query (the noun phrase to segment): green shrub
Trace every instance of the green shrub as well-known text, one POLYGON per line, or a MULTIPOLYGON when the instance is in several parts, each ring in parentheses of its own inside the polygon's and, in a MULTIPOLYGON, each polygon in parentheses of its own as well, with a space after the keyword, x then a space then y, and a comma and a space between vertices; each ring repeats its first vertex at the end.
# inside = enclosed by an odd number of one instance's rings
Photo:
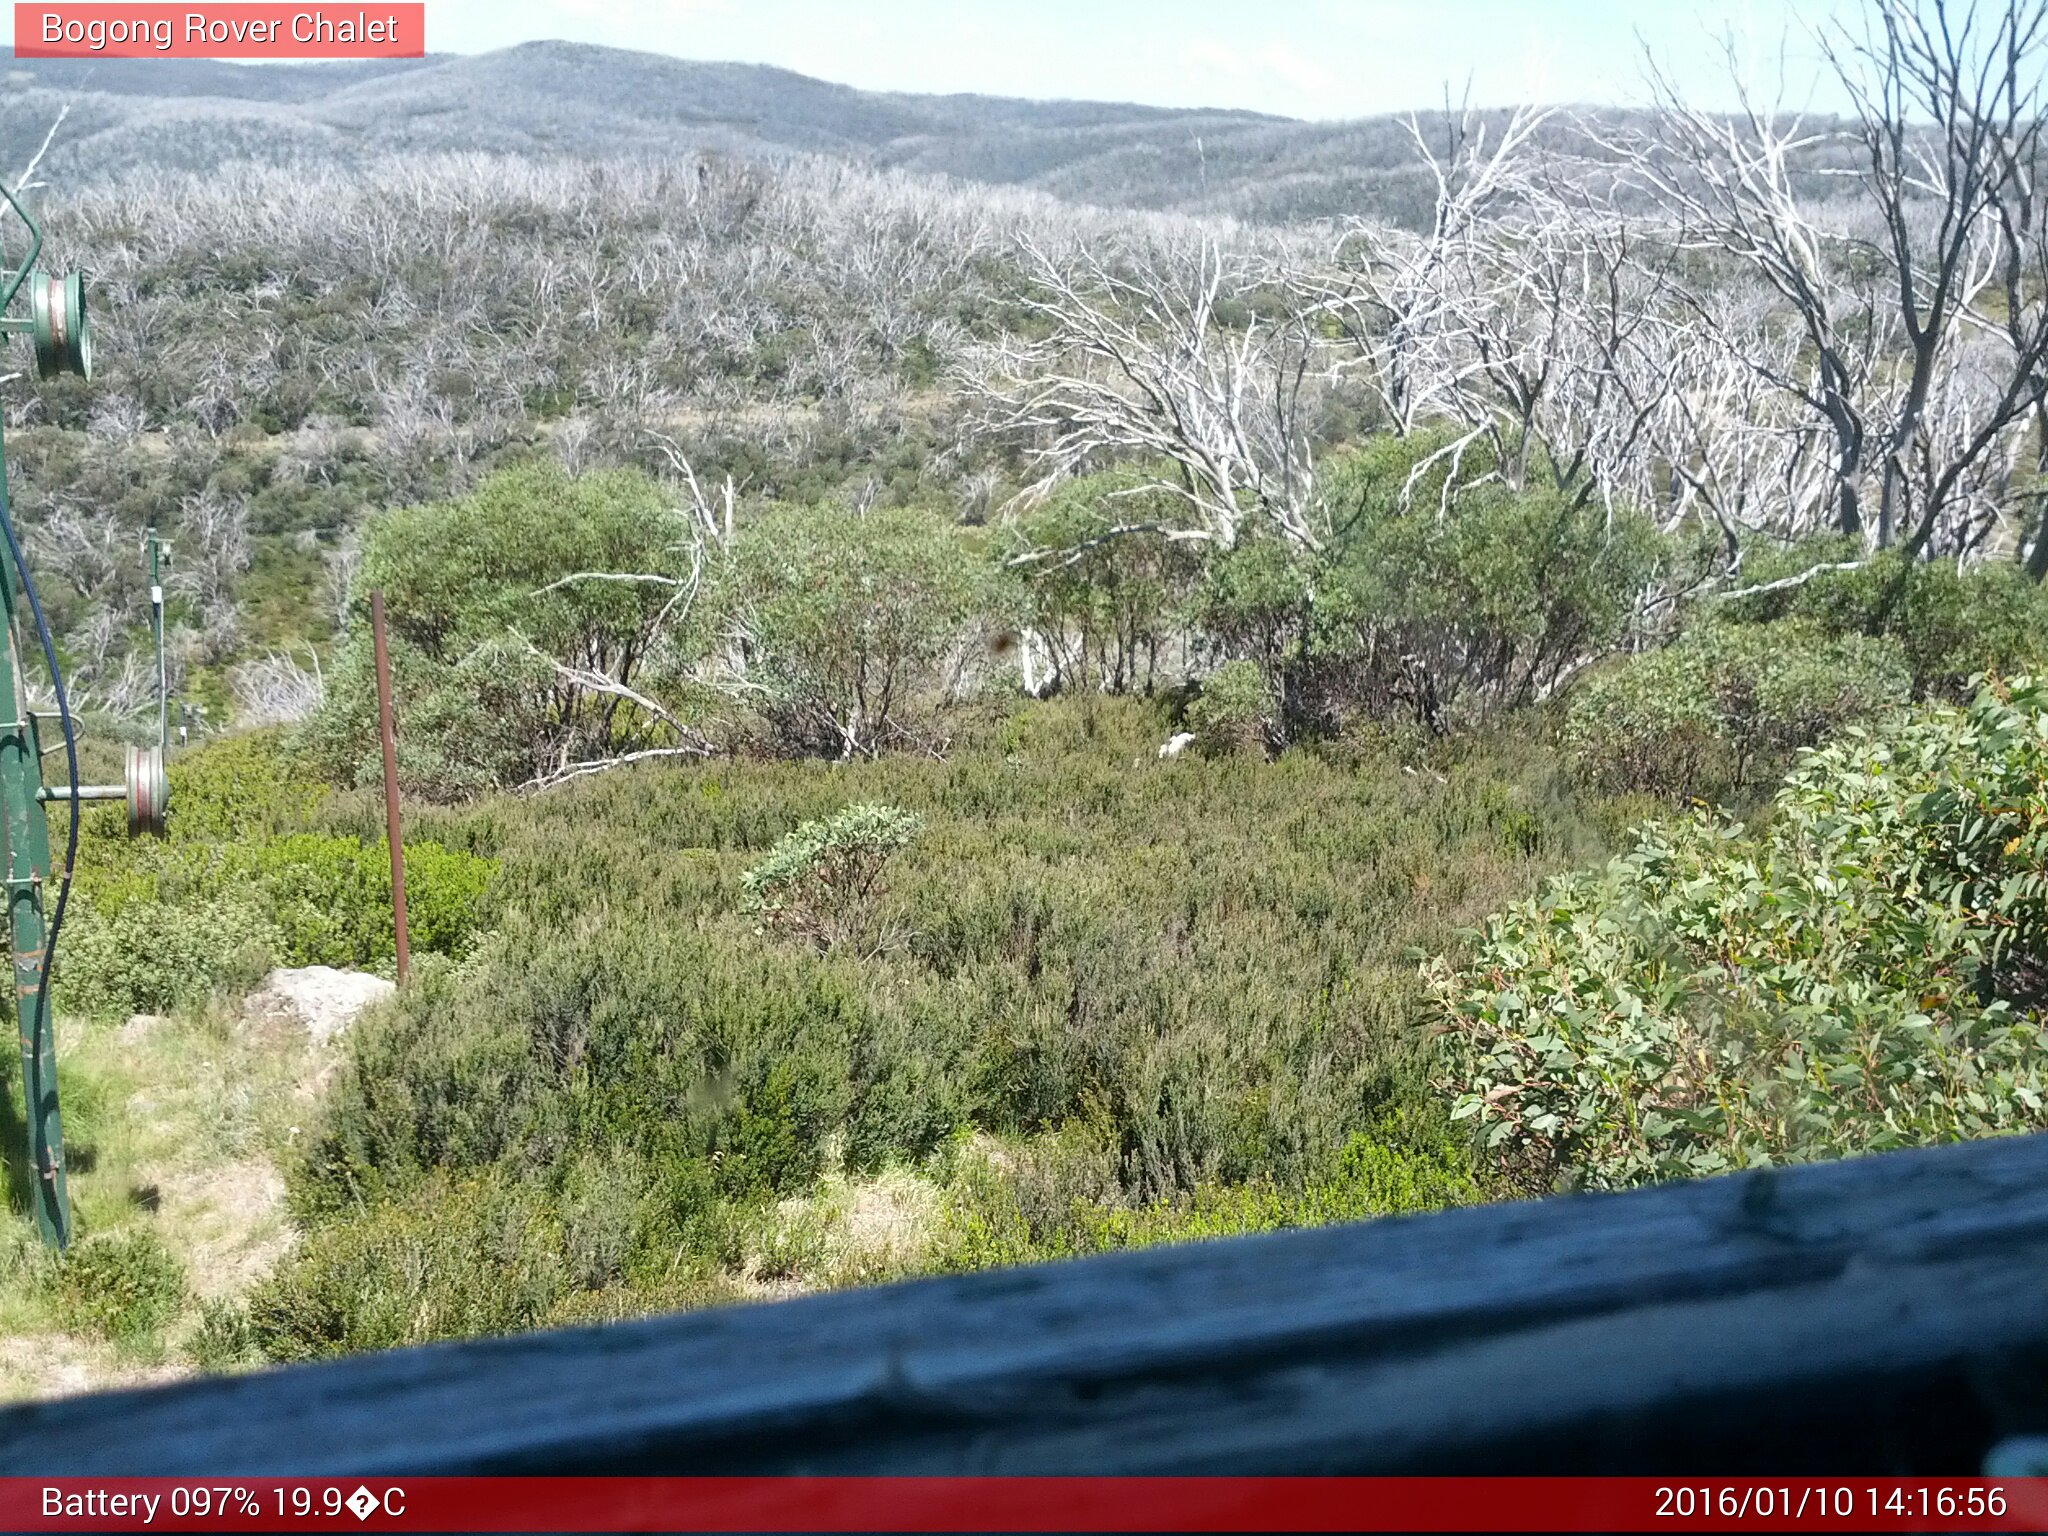
POLYGON ((282 937, 257 895, 245 892, 195 900, 128 900, 108 912, 88 898, 73 900, 64 926, 53 980, 62 1008, 97 1015, 161 1013, 206 1000, 215 993, 252 988, 278 960, 283 948, 282 937))
MULTIPOLYGON (((386 848, 344 837, 302 834, 267 842, 254 849, 250 877, 265 902, 279 936, 279 951, 287 964, 362 967, 391 959, 394 953, 390 857, 386 848)), ((409 942, 415 952, 461 956, 478 931, 480 905, 495 869, 489 860, 430 842, 405 844, 409 942)))
MULTIPOLYGON (((172 812, 167 823, 167 835, 172 842, 255 841, 306 829, 332 791, 306 764, 286 750, 280 731, 268 729, 215 738, 194 749, 173 752, 167 766, 172 812)), ((126 839, 124 810, 108 811, 99 825, 106 840, 126 839)))
POLYGON ((1640 597, 1668 556, 1665 542, 1646 517, 1551 485, 1506 486, 1483 445, 1424 464, 1450 441, 1439 433, 1379 439, 1323 465, 1321 495, 1333 532, 1326 549, 1307 557, 1271 539, 1256 539, 1212 559, 1191 609, 1197 631, 1222 654, 1256 660, 1268 677, 1287 736, 1326 732, 1355 715, 1411 718, 1437 733, 1548 697, 1565 678, 1628 639, 1640 597))
MULTIPOLYGON (((179 840, 145 846, 126 855, 127 868, 98 866, 80 881, 63 936, 57 978, 65 1005, 89 1013, 162 1012, 220 991, 251 987, 273 965, 363 968, 390 962, 394 952, 389 859, 385 849, 350 838, 304 831, 259 842, 213 843, 179 840)), ((481 929, 493 863, 476 855, 421 841, 406 846, 409 934, 415 953, 464 955, 481 929)))
POLYGON ((678 585, 695 581, 688 526, 667 495, 643 474, 615 471, 573 478, 551 461, 502 471, 465 498, 384 512, 365 525, 349 638, 328 674, 327 699, 299 739, 326 776, 343 785, 376 783, 381 772, 368 605, 371 590, 385 590, 399 731, 401 781, 427 799, 455 799, 488 787, 516 785, 573 762, 671 741, 668 731, 642 708, 558 671, 556 662, 676 696, 677 680, 695 658, 705 632, 677 619, 678 585), (586 571, 646 576, 646 581, 564 580, 586 571))
POLYGON ((401 1203, 376 1206, 355 1222, 315 1229, 272 1276, 257 1286, 248 1297, 249 1328, 266 1357, 279 1361, 300 1361, 441 1340, 532 1329, 547 1317, 571 1287, 563 1263, 558 1220, 530 1193, 496 1178, 435 1182, 401 1203))
POLYGON ((201 1304, 199 1324, 185 1346, 185 1353, 200 1370, 211 1373, 229 1371, 254 1361, 258 1355, 256 1338, 245 1307, 235 1301, 210 1299, 201 1304))
POLYGON ((1311 636, 1317 583, 1322 572, 1316 559, 1299 555, 1278 538, 1253 537, 1231 549, 1212 552, 1206 560, 1189 606, 1190 621, 1198 637, 1220 654, 1255 662, 1276 697, 1285 697, 1290 688, 1314 687, 1303 680, 1303 650, 1311 636))
POLYGON ((1063 690, 1151 688, 1163 653, 1170 653, 1180 611, 1201 567, 1191 547, 1150 531, 1116 533, 1111 530, 1172 525, 1178 498, 1135 470, 1118 470, 1083 476, 1061 483, 1047 498, 1004 527, 1003 555, 1020 559, 1027 623, 1047 651, 1053 683, 1063 690))
MULTIPOLYGON (((393 951, 389 857, 381 845, 312 829, 325 816, 331 790, 310 778, 303 760, 289 753, 275 731, 224 737, 171 758, 173 808, 166 840, 127 839, 123 812, 101 809, 89 815, 55 973, 63 1006, 95 1014, 162 1012, 222 991, 246 990, 274 965, 372 966, 389 962, 393 951)), ((424 840, 407 845, 409 922, 415 952, 461 955, 471 946, 485 919, 484 897, 494 866, 482 857, 424 840)))
POLYGON ((185 1306, 187 1293, 184 1268, 150 1228, 139 1227, 82 1238, 57 1260, 53 1273, 59 1309, 70 1327, 91 1329, 128 1350, 152 1353, 161 1342, 161 1334, 185 1306))
POLYGON ((745 910, 759 915, 770 928, 812 940, 824 949, 844 941, 868 927, 881 892, 880 875, 888 860, 912 843, 925 825, 921 817, 888 805, 862 804, 850 806, 827 819, 806 822, 776 844, 767 857, 744 874, 745 910))
POLYGON ((568 1273, 574 1286, 598 1292, 625 1282, 650 1219, 650 1191, 655 1175, 645 1159, 630 1150, 608 1151, 591 1150, 577 1157, 568 1167, 558 1196, 568 1273))
POLYGON ((790 1280, 820 1272, 825 1266, 831 1250, 828 1223, 823 1214, 805 1207, 789 1214, 774 1207, 758 1207, 750 1229, 743 1238, 745 1261, 753 1279, 764 1281, 790 1280))
POLYGON ((1273 701, 1265 679, 1255 664, 1244 660, 1228 663, 1204 680, 1199 695, 1188 707, 1187 720, 1201 750, 1213 754, 1225 754, 1263 748, 1274 725, 1273 701))
POLYGON ((1798 585, 1728 602, 1729 616, 1750 624, 1791 617, 1831 636, 1884 636, 1896 641, 1904 655, 1915 699, 1965 698, 1969 679, 1978 673, 2012 674, 2039 666, 2048 656, 2048 592, 2013 561, 1986 561, 1960 571, 1953 561, 1915 562, 1894 551, 1868 557, 1855 540, 1824 539, 1757 553, 1745 561, 1743 581, 1755 586, 1830 564, 1864 560, 1857 570, 1832 570, 1798 585))
POLYGON ((1708 816, 1643 830, 1634 849, 1597 874, 1571 874, 1490 922, 1470 963, 1432 962, 1426 970, 1445 1020, 1459 1115, 1474 1119, 1496 1166, 1520 1187, 1543 1191, 1562 1181, 1604 1187, 2040 1127, 2048 1121, 2048 1046, 2039 1012, 2048 983, 2048 689, 2021 681, 2008 697, 1988 688, 1968 710, 1940 708, 1810 753, 1754 834, 1708 816))
POLYGON ((344 1063, 289 1181, 295 1209, 313 1230, 349 1229, 455 1178, 509 1179, 558 1224, 562 1272, 600 1301, 558 1303, 617 1316, 672 1282, 694 1286, 707 1264, 735 1274, 765 1222, 760 1205, 807 1193, 822 1174, 928 1167, 967 1133, 1015 1146, 1087 1140, 1068 1172, 1046 1174, 1033 1209, 1053 1213, 1083 1177, 1112 1209, 1212 1212, 1146 1231, 1285 1222, 1310 1209, 1367 1213, 1421 1198, 1440 1153, 1402 1142, 1368 1195, 1321 1194, 1355 1135, 1397 1146, 1377 1129, 1386 1111, 1427 1094, 1418 1054, 1422 990, 1407 949, 1442 949, 1457 929, 1523 892, 1579 845, 1577 810, 1549 791, 1553 761, 1532 741, 1468 742, 1412 775, 1393 759, 1350 769, 1311 753, 1156 761, 1164 711, 1101 696, 1030 704, 965 735, 948 758, 725 762, 602 775, 545 797, 503 799, 434 815, 432 830, 449 844, 489 845, 499 866, 493 935, 461 966, 421 967, 406 994, 347 1035, 344 1063), (925 830, 886 867, 889 944, 852 950, 789 942, 745 911, 746 877, 796 824, 828 821, 849 803, 901 807, 925 830))
POLYGON ((1461 494, 1447 518, 1425 505, 1367 521, 1345 551, 1333 588, 1318 605, 1316 650, 1356 671, 1352 686, 1371 710, 1393 705, 1438 730, 1544 698, 1573 670, 1620 647, 1659 556, 1659 542, 1650 522, 1633 513, 1608 514, 1563 492, 1510 493, 1491 484, 1461 494))
POLYGON ((762 707, 782 746, 793 753, 845 758, 929 738, 933 714, 969 659, 975 633, 987 627, 994 584, 990 566, 965 531, 928 512, 879 508, 860 516, 830 507, 775 507, 742 528, 735 553, 734 613, 747 641, 749 680, 765 689, 762 707))
POLYGON ((1090 1253, 1430 1211, 1477 1201, 1481 1196, 1468 1155, 1456 1139, 1439 1134, 1418 1139, 1398 1121, 1351 1136, 1325 1175, 1302 1188, 1289 1189, 1263 1177, 1236 1184, 1204 1184, 1185 1194, 1139 1203, 1125 1197, 1116 1178, 1114 1149, 1100 1141, 1099 1129, 1079 1129, 1002 1149, 999 1155, 969 1150, 947 1187, 925 1260, 931 1269, 951 1273, 1090 1253))
POLYGON ((1576 767, 1586 778, 1611 790, 1638 790, 1677 796, 1713 796, 1777 779, 1788 769, 1795 752, 1830 737, 1844 725, 1906 702, 1912 683, 1899 645, 1888 638, 1829 636, 1807 625, 1788 622, 1769 625, 1704 625, 1688 631, 1671 645, 1626 661, 1582 683, 1571 695, 1563 736, 1576 767))
POLYGON ((512 988, 500 998, 490 998, 443 967, 422 966, 391 1008, 374 1011, 349 1032, 343 1071, 329 1088, 303 1160, 290 1170, 294 1210, 303 1222, 315 1222, 395 1196, 426 1180, 436 1169, 469 1170, 523 1153, 532 1141, 543 1158, 562 1151, 541 1101, 552 1092, 564 1095, 559 1060, 573 1052, 590 1003, 589 990, 562 976, 560 957, 543 951, 532 966, 487 967, 484 972, 512 988))

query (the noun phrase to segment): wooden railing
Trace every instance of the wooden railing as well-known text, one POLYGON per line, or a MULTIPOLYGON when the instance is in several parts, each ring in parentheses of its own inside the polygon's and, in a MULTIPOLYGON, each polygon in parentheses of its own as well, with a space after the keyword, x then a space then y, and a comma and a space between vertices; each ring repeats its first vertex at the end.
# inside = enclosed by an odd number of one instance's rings
POLYGON ((1974 1473, 1995 1440, 2048 1430, 2048 1137, 2026 1137, 1737 1176, 1616 1196, 1582 1196, 1149 1251, 544 1335, 457 1344, 14 1408, 0 1415, 0 1471, 8 1474, 763 1473, 1575 1472, 1974 1473))

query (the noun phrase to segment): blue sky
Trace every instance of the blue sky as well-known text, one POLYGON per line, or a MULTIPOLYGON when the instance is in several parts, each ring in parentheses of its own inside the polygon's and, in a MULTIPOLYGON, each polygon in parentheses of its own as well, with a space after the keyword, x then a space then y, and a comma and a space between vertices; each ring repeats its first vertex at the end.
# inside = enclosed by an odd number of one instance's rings
POLYGON ((535 37, 564 37, 701 58, 767 62, 866 88, 1129 100, 1172 106, 1228 106, 1307 117, 1340 118, 1433 105, 1451 80, 1460 90, 1468 77, 1478 101, 1621 102, 1641 96, 1639 34, 1706 102, 1728 99, 1717 39, 1732 30, 1755 65, 1771 68, 1788 33, 1797 51, 1792 92, 1803 104, 1814 79, 1806 23, 1817 11, 1778 0, 1100 0, 498 0, 429 0, 429 47, 468 53, 535 37))
MULTIPOLYGON (((427 0, 428 47, 435 51, 478 52, 538 38, 564 38, 696 58, 770 63, 863 88, 1126 100, 1171 106, 1225 106, 1313 118, 1342 118, 1435 105, 1448 82, 1486 106, 1522 101, 1620 103, 1641 98, 1640 46, 1646 42, 1704 105, 1730 104, 1719 39, 1732 32, 1749 68, 1776 79, 1781 43, 1793 45, 1787 105, 1835 106, 1815 89, 1808 24, 1831 5, 1853 5, 1855 0, 1176 0, 427 0)), ((0 26, 11 30, 10 7, 0 7, 0 26)))

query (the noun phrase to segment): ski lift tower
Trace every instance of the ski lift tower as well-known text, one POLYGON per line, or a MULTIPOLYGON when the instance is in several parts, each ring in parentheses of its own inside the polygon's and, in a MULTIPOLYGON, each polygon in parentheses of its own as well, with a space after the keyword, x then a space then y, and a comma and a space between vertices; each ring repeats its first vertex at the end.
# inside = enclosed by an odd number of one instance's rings
MULTIPOLYGON (((75 735, 55 643, 22 552, 7 493, 4 436, 0 436, 0 633, 0 852, 21 1045, 30 1200, 44 1244, 62 1250, 73 1232, 66 1185, 49 982, 77 848, 80 804, 89 800, 127 800, 130 834, 163 832, 168 795, 164 769, 164 711, 160 698, 157 745, 129 748, 125 784, 116 787, 80 784, 75 735), (21 606, 25 603, 57 706, 53 715, 30 710, 22 647, 21 606), (67 774, 63 784, 43 784, 40 724, 53 718, 61 731, 67 774), (64 802, 69 817, 64 863, 53 868, 46 804, 64 802)), ((31 338, 37 376, 46 380, 65 373, 91 378, 92 348, 83 277, 76 272, 58 278, 38 268, 42 231, 12 191, 0 185, 0 196, 27 232, 27 250, 19 266, 8 268, 0 255, 0 336, 23 332, 31 338), (26 290, 27 314, 14 313, 15 300, 26 290)), ((161 623, 157 624, 161 678, 161 623)))

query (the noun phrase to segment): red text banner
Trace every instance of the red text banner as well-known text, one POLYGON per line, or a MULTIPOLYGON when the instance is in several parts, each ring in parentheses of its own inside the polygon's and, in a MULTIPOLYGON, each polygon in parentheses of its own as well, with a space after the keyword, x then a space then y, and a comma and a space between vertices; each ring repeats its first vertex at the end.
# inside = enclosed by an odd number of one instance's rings
POLYGON ((569 1478, 294 1478, 0 1478, 0 1529, 24 1532, 65 1531, 821 1532, 1512 1531, 2048 1531, 2048 1479, 1744 1478, 569 1478))
POLYGON ((269 59, 424 56, 424 3, 313 4, 225 3, 187 5, 104 3, 14 4, 15 54, 21 58, 156 58, 189 57, 269 59))

